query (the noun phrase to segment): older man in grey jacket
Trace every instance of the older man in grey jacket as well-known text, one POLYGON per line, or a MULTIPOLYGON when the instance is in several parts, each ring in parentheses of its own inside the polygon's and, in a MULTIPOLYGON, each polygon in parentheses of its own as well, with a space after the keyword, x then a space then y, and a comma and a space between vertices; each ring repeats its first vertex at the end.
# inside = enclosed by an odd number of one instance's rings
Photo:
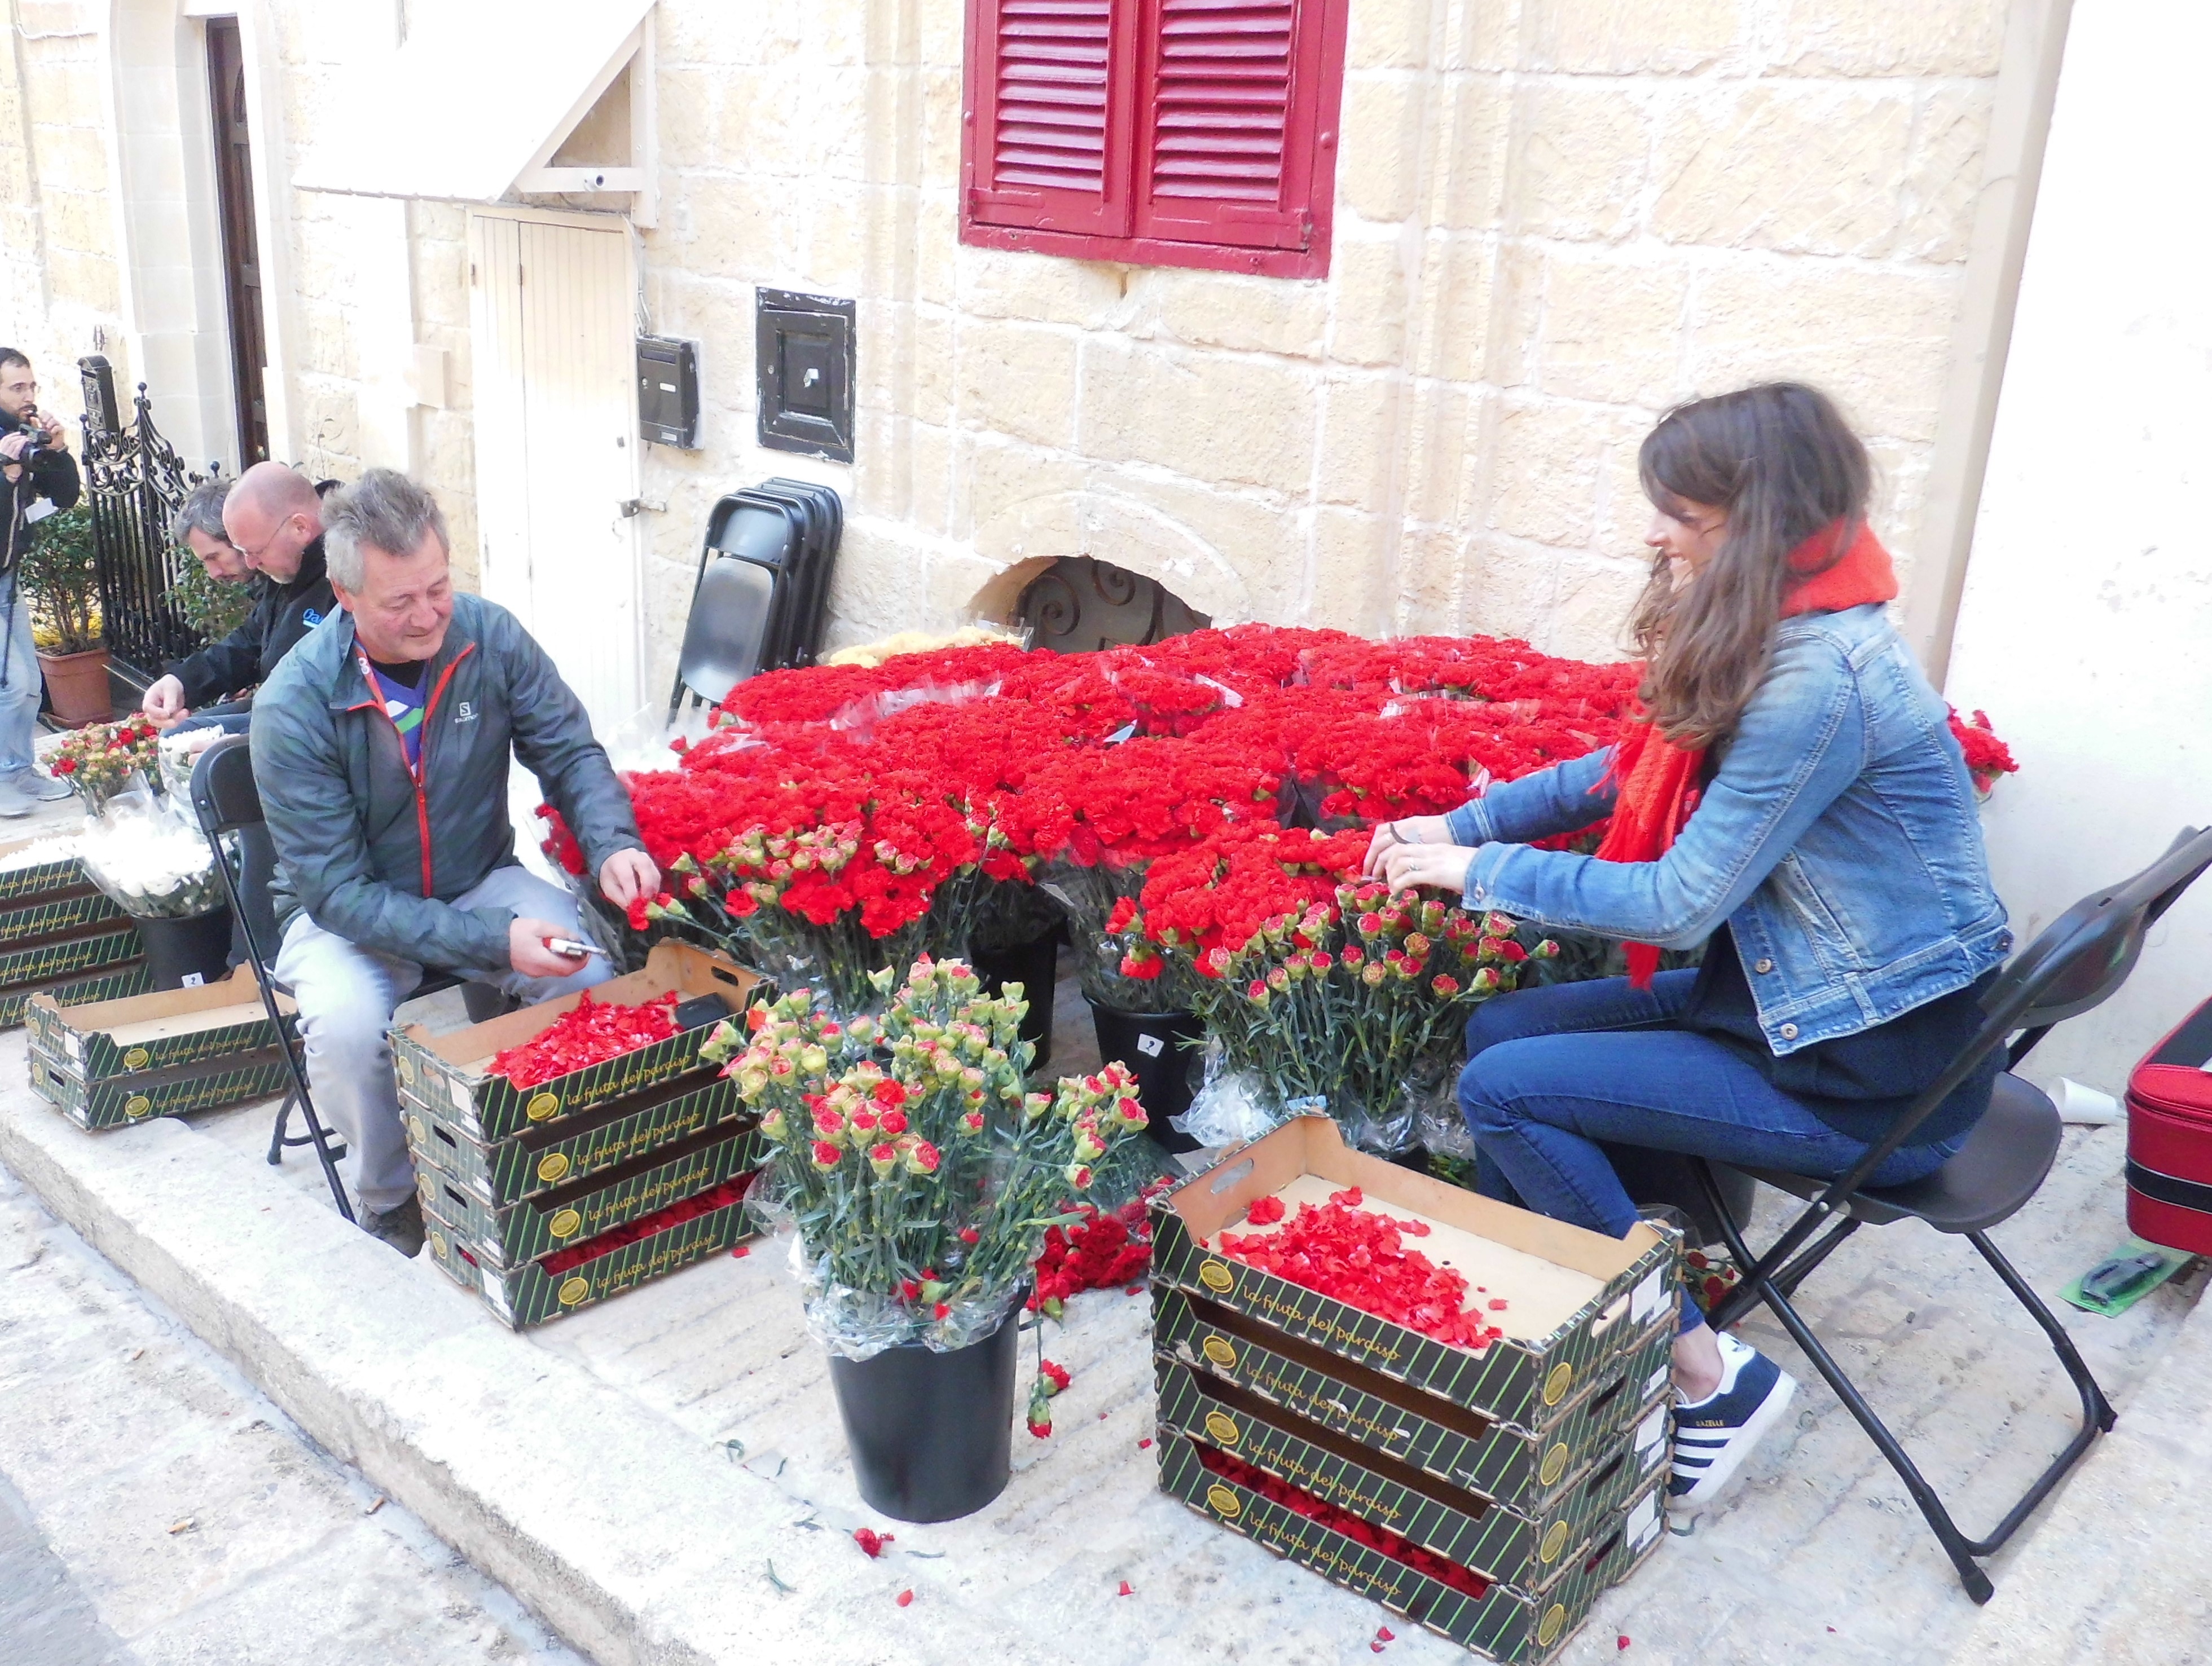
POLYGON ((604 895, 620 908, 658 891, 659 874, 644 851, 628 798, 578 701, 544 651, 504 609, 452 588, 445 520, 428 491, 395 470, 373 470, 324 504, 328 577, 343 609, 305 635, 266 680, 255 702, 251 733, 254 771, 280 869, 280 909, 290 904, 276 970, 298 1001, 313 1091, 353 1153, 362 1225, 411 1257, 424 1238, 385 1033, 394 1009, 432 968, 462 972, 536 1002, 589 985, 609 975, 604 958, 566 956, 550 945, 580 935, 574 900, 519 865, 507 809, 510 753, 532 772, 580 841, 604 895))

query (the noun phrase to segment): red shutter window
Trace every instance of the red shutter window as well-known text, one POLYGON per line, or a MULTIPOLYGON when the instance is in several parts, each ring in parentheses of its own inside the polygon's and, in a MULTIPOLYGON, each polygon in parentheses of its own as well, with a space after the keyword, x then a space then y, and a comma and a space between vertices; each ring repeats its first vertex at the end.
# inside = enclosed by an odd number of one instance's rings
POLYGON ((1317 276, 1327 273, 1347 0, 969 0, 963 240, 1086 257, 1317 276))
POLYGON ((1127 142, 1130 76, 1126 62, 1127 30, 1115 27, 1125 0, 970 0, 967 114, 968 215, 975 223, 1109 236, 1126 233, 1127 221, 1127 142))

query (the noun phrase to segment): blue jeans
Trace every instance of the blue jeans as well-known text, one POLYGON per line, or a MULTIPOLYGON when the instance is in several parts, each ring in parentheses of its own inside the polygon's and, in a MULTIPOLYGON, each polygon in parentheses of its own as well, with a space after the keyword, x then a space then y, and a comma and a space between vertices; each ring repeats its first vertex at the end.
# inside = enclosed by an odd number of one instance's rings
MULTIPOLYGON (((1461 1109, 1478 1148, 1478 1189, 1485 1195, 1618 1238, 1631 1230, 1638 1215, 1600 1142, 1675 1152, 1820 1178, 1840 1176, 1866 1154, 1867 1144, 1833 1130, 1729 1047, 1711 1037, 1671 1027, 1695 986, 1695 971, 1661 972, 1643 991, 1620 978, 1538 987, 1499 997, 1476 1009, 1467 1028, 1468 1061, 1458 1084, 1461 1109)), ((1898 1184, 1931 1172, 1966 1142, 1963 1134, 1953 1140, 1899 1148, 1875 1172, 1870 1184, 1898 1184)), ((1685 1330, 1701 1321, 1694 1305, 1684 1303, 1685 1330)))
POLYGON ((42 672, 37 658, 29 609, 12 578, 0 582, 0 603, 6 605, 4 663, 0 669, 0 780, 8 780, 32 767, 38 717, 42 700, 42 672))

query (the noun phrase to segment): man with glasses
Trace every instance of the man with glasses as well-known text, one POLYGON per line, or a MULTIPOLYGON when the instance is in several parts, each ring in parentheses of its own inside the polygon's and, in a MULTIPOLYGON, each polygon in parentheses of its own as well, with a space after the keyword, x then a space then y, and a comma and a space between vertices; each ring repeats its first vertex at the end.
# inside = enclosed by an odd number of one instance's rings
POLYGON ((265 462, 247 470, 222 498, 218 522, 229 544, 259 576, 259 597, 245 623, 222 641, 185 658, 147 688, 143 710, 157 727, 167 730, 190 715, 192 707, 228 692, 261 683, 298 640, 337 609, 325 568, 321 502, 313 483, 281 463, 265 462))
POLYGON ((45 518, 78 503, 82 488, 76 463, 66 451, 66 432, 58 419, 36 409, 38 389, 27 356, 15 348, 0 347, 0 482, 4 482, 4 532, 0 534, 0 818, 27 816, 36 803, 67 797, 70 789, 33 767, 33 744, 43 688, 28 606, 17 588, 18 563, 34 541, 45 518))

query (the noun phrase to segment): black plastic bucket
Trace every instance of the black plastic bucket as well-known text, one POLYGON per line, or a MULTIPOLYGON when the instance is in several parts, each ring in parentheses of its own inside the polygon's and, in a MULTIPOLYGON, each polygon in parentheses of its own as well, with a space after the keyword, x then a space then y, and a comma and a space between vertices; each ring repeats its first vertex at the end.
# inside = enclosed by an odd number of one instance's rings
POLYGON ((1020 1027, 1020 1035, 1035 1047, 1031 1070, 1042 1069, 1050 1060, 1058 950, 1057 937, 1048 935, 1035 942, 1000 949, 974 948, 970 954, 971 965, 991 996, 999 997, 1006 982, 1022 983, 1029 1006, 1020 1027))
POLYGON ((1148 1117, 1147 1132, 1167 1153, 1178 1154, 1200 1149, 1200 1143, 1170 1126, 1170 1118, 1188 1110, 1194 1094, 1201 1062, 1198 1046, 1205 1033, 1200 1020, 1188 1012, 1137 1013, 1102 1006, 1091 1003, 1101 1061, 1120 1060, 1138 1077, 1139 1100, 1148 1117))
POLYGON ((896 1521, 932 1523, 963 1518, 985 1507, 1004 1489, 1009 1478, 1020 1309, 1017 1307, 993 1336, 957 1351, 937 1354, 918 1342, 893 1347, 860 1362, 832 1354, 828 1362, 860 1493, 869 1506, 896 1521))
POLYGON ((232 917, 228 904, 202 915, 179 918, 139 918, 135 922, 145 947, 148 966, 155 991, 167 991, 217 981, 228 975, 232 942, 232 917))

